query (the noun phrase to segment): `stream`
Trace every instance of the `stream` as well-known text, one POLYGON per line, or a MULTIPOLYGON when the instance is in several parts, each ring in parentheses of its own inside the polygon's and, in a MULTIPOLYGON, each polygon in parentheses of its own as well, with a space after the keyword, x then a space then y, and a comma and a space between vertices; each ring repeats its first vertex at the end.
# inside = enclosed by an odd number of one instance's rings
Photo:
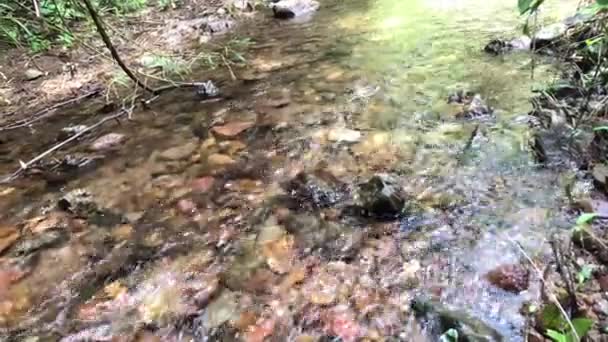
MULTIPOLYGON (((563 171, 538 166, 531 151, 529 118, 531 90, 552 81, 558 73, 550 58, 536 55, 531 79, 532 55, 523 51, 495 57, 483 53, 483 46, 495 37, 518 37, 523 22, 513 1, 451 0, 327 0, 310 21, 294 22, 266 18, 244 22, 230 37, 249 37, 248 66, 233 70, 238 80, 231 80, 228 70, 200 71, 201 79, 211 78, 221 86, 222 98, 205 99, 188 89, 171 91, 128 120, 109 123, 53 156, 45 165, 0 188, 0 246, 0 329, 9 341, 435 341, 442 332, 415 318, 411 303, 415 298, 432 297, 456 315, 471 316, 492 328, 507 341, 524 341, 525 318, 520 312, 524 303, 539 301, 540 283, 533 274, 525 290, 513 293, 493 286, 485 275, 502 265, 510 265, 548 254, 546 241, 552 232, 570 228, 573 218, 562 210, 566 203, 563 171), (362 185, 377 176, 390 178, 402 190, 406 205, 401 215, 378 217, 357 211, 362 185), (465 115, 467 105, 447 99, 461 89, 477 94, 493 109, 479 115, 465 115), (110 133, 124 134, 119 143, 94 147, 96 139, 110 133), (84 160, 83 167, 65 167, 68 158, 84 160)), ((0 138, 0 173, 9 174, 18 164, 62 140, 59 133, 67 126, 90 125, 103 117, 101 100, 67 109, 31 127, 9 131, 0 138)), ((553 22, 574 13, 578 1, 559 1, 545 8, 539 22, 553 22)))

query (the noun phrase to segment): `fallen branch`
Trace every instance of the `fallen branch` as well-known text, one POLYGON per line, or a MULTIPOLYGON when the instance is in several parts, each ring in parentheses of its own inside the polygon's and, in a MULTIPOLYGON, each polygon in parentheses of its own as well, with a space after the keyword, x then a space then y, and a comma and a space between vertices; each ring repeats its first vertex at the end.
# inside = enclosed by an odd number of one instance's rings
POLYGON ((11 130, 24 127, 31 125, 31 124, 51 115, 58 109, 64 106, 76 103, 84 99, 92 97, 97 95, 101 93, 101 89, 96 89, 80 96, 63 101, 52 106, 39 111, 31 116, 27 119, 17 121, 4 127, 0 127, 0 131, 4 131, 11 130))
POLYGON ((111 41, 108 35, 103 26, 102 22, 97 13, 93 5, 90 0, 82 0, 84 3, 104 43, 110 52, 113 58, 116 62, 130 79, 134 81, 138 86, 147 91, 155 95, 157 95, 156 91, 145 84, 139 80, 136 76, 126 65, 122 60, 120 56, 111 41))
POLYGON ((9 183, 29 168, 44 158, 75 140, 86 133, 91 131, 96 128, 102 125, 108 121, 114 120, 124 115, 129 114, 132 110, 132 108, 128 109, 123 108, 117 113, 110 116, 106 117, 98 122, 84 129, 65 140, 55 145, 49 149, 40 154, 34 158, 27 162, 20 162, 20 168, 11 174, 6 176, 0 180, 0 184, 9 183))

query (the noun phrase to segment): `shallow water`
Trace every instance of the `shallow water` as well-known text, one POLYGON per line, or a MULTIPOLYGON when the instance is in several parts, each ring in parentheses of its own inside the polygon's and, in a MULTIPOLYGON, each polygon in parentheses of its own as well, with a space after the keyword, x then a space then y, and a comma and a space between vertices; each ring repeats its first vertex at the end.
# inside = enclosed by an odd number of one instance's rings
MULTIPOLYGON (((531 80, 531 55, 522 52, 494 58, 483 53, 483 45, 493 37, 517 36, 521 22, 513 2, 475 0, 365 1, 327 1, 312 20, 299 23, 264 20, 244 24, 234 35, 253 38, 248 66, 234 70, 239 81, 230 81, 224 69, 211 76, 222 80, 224 99, 204 100, 188 91, 176 91, 161 97, 150 109, 134 112, 133 120, 110 124, 55 157, 60 159, 69 153, 100 158, 88 171, 71 174, 65 179, 39 171, 0 189, 2 221, 21 227, 21 241, 37 241, 51 230, 67 231, 67 238, 32 252, 32 264, 18 263, 25 257, 8 248, 3 259, 0 287, 0 321, 9 331, 69 341, 98 340, 154 334, 164 340, 294 340, 301 336, 355 338, 393 337, 402 340, 433 340, 432 333, 414 327, 409 302, 417 295, 435 295, 451 308, 467 311, 503 333, 507 340, 521 340, 524 318, 518 313, 523 302, 538 299, 538 281, 532 281, 529 290, 515 295, 491 286, 484 275, 499 265, 517 263, 525 254, 542 257, 544 243, 552 230, 568 226, 568 215, 559 210, 564 202, 560 172, 537 167, 530 152, 526 117, 531 89, 551 80, 556 72, 549 59, 539 59, 531 80), (379 173, 391 173, 406 192, 410 209, 400 220, 382 221, 340 214, 353 199, 356 185, 379 173), (459 106, 446 104, 449 93, 464 88, 481 94, 496 109, 495 115, 480 119, 456 118, 459 106), (62 195, 77 187, 89 190, 99 210, 66 214, 53 208, 62 195), (291 205, 284 183, 303 171, 324 183, 312 186, 315 196, 291 205), (214 139, 205 128, 201 140, 193 135, 193 127, 226 125, 237 121, 254 123, 240 135, 214 139), (108 132, 126 133, 127 140, 116 148, 92 153, 88 148, 90 141, 108 132), (362 133, 358 142, 335 142, 331 134, 344 133, 343 127, 362 133), (33 217, 60 217, 47 228, 33 217)), ((17 161, 54 144, 58 130, 70 124, 89 124, 103 116, 93 107, 70 109, 29 130, 8 132, 0 147, 0 171, 10 172, 17 161), (21 145, 24 134, 36 141, 21 145)), ((540 21, 551 21, 573 12, 577 1, 563 1, 546 10, 540 21)))

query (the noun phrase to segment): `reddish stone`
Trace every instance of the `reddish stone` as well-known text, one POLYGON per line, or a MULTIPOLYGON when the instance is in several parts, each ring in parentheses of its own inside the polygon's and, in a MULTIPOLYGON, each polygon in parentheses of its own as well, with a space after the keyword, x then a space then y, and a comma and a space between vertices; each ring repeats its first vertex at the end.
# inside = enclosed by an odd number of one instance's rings
POLYGON ((255 123, 251 121, 236 121, 220 126, 216 126, 212 128, 213 133, 217 136, 223 138, 232 138, 237 136, 248 129, 254 126, 255 123))
POLYGON ((244 335, 244 341, 249 342, 264 342, 266 338, 273 334, 276 323, 275 319, 265 319, 260 323, 256 325, 250 327, 248 332, 244 335))
POLYGON ((183 214, 187 215, 191 215, 195 214, 197 210, 197 206, 196 205, 192 200, 188 199, 182 199, 178 201, 177 206, 178 210, 183 214))
POLYGON ((215 178, 213 177, 208 176, 204 177, 198 178, 193 181, 191 185, 193 191, 197 193, 205 193, 212 189, 212 188, 215 183, 215 178))
POLYGON ((504 290, 517 293, 528 289, 529 283, 529 271, 522 265, 514 264, 516 265, 502 265, 486 274, 486 279, 495 286, 504 290))

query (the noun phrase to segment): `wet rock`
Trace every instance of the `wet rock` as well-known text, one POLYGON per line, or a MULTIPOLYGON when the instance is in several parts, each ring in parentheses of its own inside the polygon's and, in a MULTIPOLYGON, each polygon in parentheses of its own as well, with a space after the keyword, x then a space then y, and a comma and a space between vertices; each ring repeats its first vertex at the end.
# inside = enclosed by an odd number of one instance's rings
POLYGON ((229 156, 224 154, 215 153, 210 155, 209 155, 207 159, 208 166, 209 166, 213 168, 220 168, 233 165, 237 163, 236 162, 235 160, 229 156))
POLYGON ((402 190, 394 178, 388 175, 380 174, 373 177, 368 181, 359 186, 358 197, 359 204, 369 215, 380 217, 395 217, 402 213, 405 203, 405 198, 402 190))
POLYGON ((287 19, 303 17, 310 15, 318 10, 320 6, 319 2, 312 0, 281 0, 271 5, 275 17, 281 19, 287 19))
POLYGON ((17 243, 14 246, 11 250, 11 254, 17 256, 25 256, 33 253, 41 249, 51 248, 57 246, 68 239, 68 235, 66 231, 62 229, 51 229, 30 238, 23 238, 17 243))
POLYGON ((236 121, 220 126, 216 126, 212 128, 212 132, 219 138, 228 139, 233 138, 239 135, 255 125, 255 123, 251 121, 236 121))
POLYGON ((355 143, 361 141, 361 132, 354 130, 341 127, 343 128, 334 128, 329 130, 328 135, 328 140, 334 142, 340 142, 355 143))
POLYGON ((158 156, 159 160, 164 161, 177 161, 186 159, 192 155, 196 151, 198 147, 196 143, 192 142, 183 145, 170 148, 162 152, 158 156))
POLYGON ((207 81, 200 84, 196 87, 196 92, 199 96, 207 98, 212 98, 220 96, 221 93, 219 88, 210 80, 207 81))
POLYGON ((192 181, 191 186, 193 192, 201 194, 209 192, 213 187, 215 183, 215 178, 207 176, 208 177, 204 177, 198 178, 192 181))
POLYGON ((44 73, 38 69, 30 68, 31 69, 27 69, 24 73, 24 78, 28 81, 36 80, 44 75, 44 73))
POLYGON ((276 240, 265 242, 262 247, 262 253, 266 259, 266 262, 269 268, 274 272, 280 274, 284 274, 290 271, 293 266, 294 258, 295 260, 294 240, 293 236, 287 235, 276 240))
POLYGON ((465 118, 469 119, 482 117, 487 116, 493 114, 494 109, 488 106, 483 100, 479 94, 475 94, 471 92, 467 92, 460 90, 448 96, 448 104, 458 104, 462 105, 462 110, 456 114, 456 118, 465 118))
POLYGON ((232 318, 236 319, 238 306, 236 293, 226 290, 221 293, 222 294, 208 305, 203 315, 203 325, 208 329, 217 328, 232 318))
POLYGON ((416 298, 412 303, 412 308, 418 317, 425 317, 431 322, 437 322, 439 326, 435 327, 434 331, 436 331, 440 334, 450 329, 456 329, 463 341, 478 342, 501 342, 507 340, 499 332, 481 320, 464 311, 452 310, 444 306, 437 301, 420 298, 416 298))
POLYGON ((74 189, 63 196, 57 203, 57 207, 62 210, 69 213, 78 218, 86 219, 89 223, 104 226, 112 226, 123 222, 123 217, 120 215, 115 213, 98 205, 91 193, 85 189, 74 189))
POLYGON ((486 279, 495 286, 506 291, 517 293, 527 290, 529 285, 529 270, 525 267, 521 265, 502 265, 486 274, 486 279))
POLYGON ((75 189, 63 195, 58 202, 58 208, 64 211, 69 212, 81 217, 86 217, 97 212, 98 208, 91 193, 85 189, 75 189))
POLYGON ((343 189, 344 185, 336 179, 330 175, 318 173, 310 173, 300 172, 292 179, 282 185, 289 195, 292 198, 298 203, 300 207, 326 208, 335 205, 347 196, 343 189))
POLYGON ((542 48, 550 44, 565 34, 569 26, 562 22, 557 22, 559 23, 552 24, 542 28, 538 33, 534 36, 533 43, 536 49, 542 48))
POLYGON ((513 51, 526 51, 530 49, 531 45, 531 40, 528 36, 523 36, 509 40, 505 40, 495 39, 491 41, 484 47, 484 51, 489 54, 498 55, 506 53, 513 51))
POLYGON ((284 224, 287 231, 296 236, 296 243, 299 248, 305 249, 324 248, 336 239, 341 233, 341 227, 335 223, 327 222, 316 216, 311 214, 297 214, 289 216, 286 220, 284 224))
POLYGON ((177 208, 182 214, 187 215, 194 215, 197 211, 197 207, 195 203, 192 200, 188 199, 180 199, 177 203, 177 208))
POLYGON ((330 305, 336 301, 338 294, 338 290, 341 284, 338 277, 326 271, 323 271, 311 278, 302 288, 302 294, 312 303, 318 305, 330 305))
POLYGON ((219 35, 227 33, 235 24, 234 20, 224 16, 216 16, 214 15, 207 18, 206 22, 201 27, 204 32, 213 35, 219 35))
POLYGON ((246 342, 264 342, 267 337, 271 336, 274 332, 276 324, 276 319, 269 318, 271 319, 263 319, 260 323, 250 326, 242 339, 246 342))
POLYGON ((325 318, 327 329, 329 332, 343 341, 357 341, 365 331, 357 322, 356 314, 346 306, 341 305, 331 310, 325 318))
POLYGON ((116 147, 123 143, 126 137, 124 134, 116 133, 110 133, 101 137, 96 140, 89 146, 92 151, 102 151, 111 149, 116 147))
POLYGON ((20 235, 16 228, 9 226, 0 226, 0 255, 6 250, 10 247, 19 239, 20 235))

